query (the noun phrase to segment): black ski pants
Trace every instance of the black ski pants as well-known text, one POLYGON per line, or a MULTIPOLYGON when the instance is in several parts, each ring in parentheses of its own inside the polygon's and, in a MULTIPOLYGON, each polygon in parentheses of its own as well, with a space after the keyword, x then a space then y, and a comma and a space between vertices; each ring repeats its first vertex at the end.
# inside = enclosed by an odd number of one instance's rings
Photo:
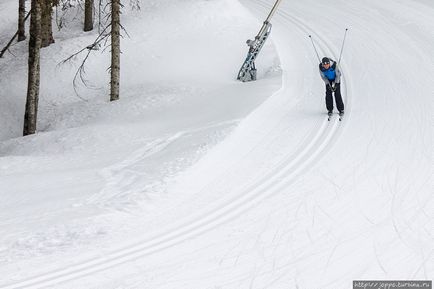
MULTIPOLYGON (((334 93, 336 104, 338 111, 344 111, 344 106, 340 90, 340 83, 336 83, 335 86, 335 91, 334 93)), ((333 111, 333 98, 332 94, 333 92, 331 89, 330 85, 326 85, 326 107, 329 112, 333 111)))

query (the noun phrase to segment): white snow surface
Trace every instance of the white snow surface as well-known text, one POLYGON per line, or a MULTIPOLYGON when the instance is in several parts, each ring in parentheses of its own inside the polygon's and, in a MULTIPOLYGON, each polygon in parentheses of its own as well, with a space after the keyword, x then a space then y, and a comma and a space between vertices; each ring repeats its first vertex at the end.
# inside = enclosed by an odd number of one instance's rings
MULTIPOLYGON (((21 138, 26 88, 27 42, 15 44, 0 62, 0 276, 0 288, 108 288, 112 289, 153 288, 223 289, 236 288, 351 288, 353 280, 432 280, 434 276, 434 59, 434 2, 425 0, 341 1, 283 1, 272 21, 272 35, 257 60, 258 82, 239 83, 234 79, 246 55, 245 39, 254 37, 275 1, 268 0, 161 0, 142 1, 140 11, 126 4, 122 19, 128 34, 122 41, 121 100, 108 102, 109 50, 93 52, 86 65, 86 77, 89 88, 80 83, 75 94, 72 81, 83 55, 64 65, 57 64, 94 40, 97 32, 81 33, 81 11, 76 7, 64 17, 66 26, 55 33, 56 43, 42 50, 40 107, 37 134, 21 138), (349 30, 341 64, 343 74, 342 87, 346 113, 342 122, 335 115, 329 123, 325 113, 324 86, 319 76, 317 59, 307 35, 312 35, 320 54, 338 59, 344 31, 348 26, 349 30)), ((6 43, 16 28, 17 1, 5 0, 0 3, 0 44, 6 43)))

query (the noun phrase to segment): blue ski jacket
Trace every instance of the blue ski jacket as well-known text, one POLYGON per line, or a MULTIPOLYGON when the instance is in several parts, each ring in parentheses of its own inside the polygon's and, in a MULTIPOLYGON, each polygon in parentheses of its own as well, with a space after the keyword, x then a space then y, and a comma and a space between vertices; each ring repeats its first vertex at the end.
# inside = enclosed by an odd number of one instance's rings
POLYGON ((325 83, 326 85, 332 83, 330 82, 340 83, 341 73, 338 67, 337 66, 336 62, 332 61, 331 61, 329 69, 325 69, 320 62, 319 66, 319 70, 321 77, 325 83))

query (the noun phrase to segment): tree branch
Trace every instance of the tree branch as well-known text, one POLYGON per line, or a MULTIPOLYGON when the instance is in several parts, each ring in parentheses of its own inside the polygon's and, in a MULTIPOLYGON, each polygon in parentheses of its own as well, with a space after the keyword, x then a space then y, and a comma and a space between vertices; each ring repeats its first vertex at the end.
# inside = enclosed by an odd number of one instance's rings
MULTIPOLYGON (((0 54, 0 58, 2 58, 4 54, 9 48, 10 46, 18 35, 19 33, 18 29, 12 38, 5 47, 1 50, 0 54)), ((30 15, 31 11, 29 11, 24 21, 26 21, 30 15)))

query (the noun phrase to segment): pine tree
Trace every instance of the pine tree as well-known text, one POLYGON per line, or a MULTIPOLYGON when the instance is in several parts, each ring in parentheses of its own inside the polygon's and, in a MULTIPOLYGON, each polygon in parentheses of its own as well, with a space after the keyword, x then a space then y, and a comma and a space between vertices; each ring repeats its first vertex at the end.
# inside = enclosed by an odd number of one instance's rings
POLYGON ((26 14, 25 7, 25 0, 19 0, 18 19, 18 42, 22 41, 26 39, 25 32, 25 12, 26 14))
POLYGON ((120 9, 121 5, 120 0, 112 0, 111 3, 111 78, 110 87, 111 85, 110 101, 119 100, 120 68, 120 9))
POLYGON ((54 43, 54 41, 52 29, 52 19, 53 7, 56 3, 55 4, 53 0, 42 0, 41 3, 41 38, 42 44, 41 42, 41 47, 46 47, 53 43, 54 43))
POLYGON ((32 0, 31 3, 30 37, 29 44, 28 69, 28 79, 27 98, 25 111, 23 135, 35 134, 36 130, 39 95, 40 73, 40 58, 41 36, 41 22, 42 2, 45 0, 32 0))
POLYGON ((84 31, 89 31, 93 30, 93 11, 94 1, 92 0, 85 0, 85 10, 84 27, 84 31))

